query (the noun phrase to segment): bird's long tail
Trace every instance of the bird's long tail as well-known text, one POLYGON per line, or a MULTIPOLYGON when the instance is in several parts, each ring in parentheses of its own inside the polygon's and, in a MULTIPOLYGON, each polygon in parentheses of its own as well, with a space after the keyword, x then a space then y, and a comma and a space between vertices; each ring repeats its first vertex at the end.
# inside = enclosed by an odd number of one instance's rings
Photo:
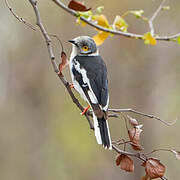
POLYGON ((112 145, 111 140, 109 128, 107 120, 103 117, 101 119, 97 118, 95 114, 93 112, 94 127, 96 139, 98 144, 102 144, 104 148, 112 149, 112 145))

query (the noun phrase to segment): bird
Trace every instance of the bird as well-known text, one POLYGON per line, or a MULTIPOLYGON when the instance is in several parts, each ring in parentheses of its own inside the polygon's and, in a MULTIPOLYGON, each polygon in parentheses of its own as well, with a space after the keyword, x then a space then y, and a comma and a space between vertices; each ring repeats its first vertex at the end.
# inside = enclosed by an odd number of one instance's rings
POLYGON ((103 60, 99 54, 99 51, 94 40, 88 36, 80 36, 68 41, 72 44, 72 50, 69 63, 70 72, 74 89, 78 92, 83 99, 88 103, 88 107, 84 109, 84 114, 91 106, 92 111, 94 126, 95 136, 98 144, 100 144, 106 149, 112 149, 112 145, 108 123, 107 119, 108 115, 107 114, 109 102, 108 82, 107 75, 107 69, 105 64, 103 60))

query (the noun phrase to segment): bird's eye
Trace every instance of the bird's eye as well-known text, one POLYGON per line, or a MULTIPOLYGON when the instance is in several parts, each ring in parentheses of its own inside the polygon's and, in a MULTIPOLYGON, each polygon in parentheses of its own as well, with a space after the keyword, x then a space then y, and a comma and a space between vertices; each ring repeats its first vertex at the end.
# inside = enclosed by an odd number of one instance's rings
POLYGON ((83 46, 82 49, 84 51, 88 51, 88 46, 83 46))

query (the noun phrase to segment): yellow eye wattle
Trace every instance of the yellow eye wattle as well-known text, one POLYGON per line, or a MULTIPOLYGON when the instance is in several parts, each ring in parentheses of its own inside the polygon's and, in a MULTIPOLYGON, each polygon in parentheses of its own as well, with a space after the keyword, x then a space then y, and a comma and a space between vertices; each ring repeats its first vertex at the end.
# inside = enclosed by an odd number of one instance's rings
POLYGON ((88 46, 83 46, 82 49, 84 51, 88 51, 88 46))

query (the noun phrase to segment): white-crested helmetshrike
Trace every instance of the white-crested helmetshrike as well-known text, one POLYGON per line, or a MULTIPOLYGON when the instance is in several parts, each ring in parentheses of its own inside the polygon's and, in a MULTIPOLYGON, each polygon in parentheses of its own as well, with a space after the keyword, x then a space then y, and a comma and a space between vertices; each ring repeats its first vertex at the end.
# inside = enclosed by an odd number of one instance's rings
POLYGON ((107 70, 106 66, 104 62, 99 54, 97 47, 93 39, 87 36, 81 36, 68 41, 72 43, 72 51, 70 59, 70 71, 74 87, 85 101, 89 104, 92 109, 93 115, 95 135, 98 144, 102 144, 104 148, 112 149, 111 139, 107 119, 107 113, 109 101, 108 85, 107 74, 107 70))

